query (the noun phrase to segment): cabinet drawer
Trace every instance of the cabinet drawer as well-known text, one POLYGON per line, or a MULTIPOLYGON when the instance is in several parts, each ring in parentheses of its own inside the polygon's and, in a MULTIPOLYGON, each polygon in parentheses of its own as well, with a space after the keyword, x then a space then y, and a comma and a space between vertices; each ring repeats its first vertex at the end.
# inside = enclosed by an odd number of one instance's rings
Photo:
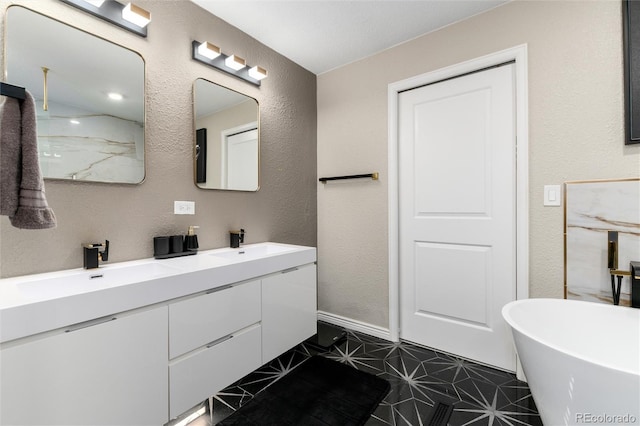
POLYGON ((170 390, 170 418, 176 417, 195 405, 213 395, 261 366, 261 326, 256 324, 211 347, 204 348, 170 364, 169 368, 170 390))
POLYGON ((169 305, 169 358, 171 359, 198 348, 257 322, 261 321, 261 296, 260 281, 258 280, 219 289, 214 289, 211 293, 185 300, 169 305))

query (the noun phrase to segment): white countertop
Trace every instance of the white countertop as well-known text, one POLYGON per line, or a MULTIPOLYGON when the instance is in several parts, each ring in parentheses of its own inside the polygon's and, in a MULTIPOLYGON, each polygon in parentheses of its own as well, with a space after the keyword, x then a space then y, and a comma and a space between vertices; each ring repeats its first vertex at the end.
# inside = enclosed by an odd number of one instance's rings
POLYGON ((238 249, 227 248, 203 251, 195 255, 165 259, 146 259, 116 263, 106 263, 95 269, 87 270, 82 268, 0 279, 0 343, 106 316, 174 299, 221 286, 254 278, 316 261, 316 248, 268 242, 246 245, 238 249))

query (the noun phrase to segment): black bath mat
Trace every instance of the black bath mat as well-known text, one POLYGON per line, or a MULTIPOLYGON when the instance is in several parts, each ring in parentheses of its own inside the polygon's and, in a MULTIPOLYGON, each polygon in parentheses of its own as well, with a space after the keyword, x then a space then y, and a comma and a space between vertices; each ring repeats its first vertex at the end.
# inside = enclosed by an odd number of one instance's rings
POLYGON ((378 405, 390 390, 390 384, 383 379, 321 356, 313 356, 284 377, 257 394, 254 398, 242 406, 238 410, 217 425, 224 426, 241 425, 249 426, 341 426, 364 425, 378 405))

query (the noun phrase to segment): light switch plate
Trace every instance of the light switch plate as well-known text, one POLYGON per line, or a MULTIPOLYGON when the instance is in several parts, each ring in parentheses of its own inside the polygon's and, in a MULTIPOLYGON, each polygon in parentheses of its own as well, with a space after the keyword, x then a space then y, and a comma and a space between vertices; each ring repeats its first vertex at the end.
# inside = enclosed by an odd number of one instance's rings
POLYGON ((194 215, 195 213, 195 202, 193 201, 174 201, 174 214, 181 214, 194 215))
POLYGON ((561 185, 544 185, 544 206, 561 206, 562 192, 561 185))

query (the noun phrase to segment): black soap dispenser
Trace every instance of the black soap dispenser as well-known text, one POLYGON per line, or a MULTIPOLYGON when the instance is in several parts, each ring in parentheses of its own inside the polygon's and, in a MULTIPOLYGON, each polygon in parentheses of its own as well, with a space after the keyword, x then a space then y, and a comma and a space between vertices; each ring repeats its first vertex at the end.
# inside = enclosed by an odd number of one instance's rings
POLYGON ((198 241, 197 236, 195 233, 195 229, 200 227, 196 226, 189 226, 187 234, 184 241, 185 249, 187 251, 197 251, 199 246, 198 245, 198 241))

